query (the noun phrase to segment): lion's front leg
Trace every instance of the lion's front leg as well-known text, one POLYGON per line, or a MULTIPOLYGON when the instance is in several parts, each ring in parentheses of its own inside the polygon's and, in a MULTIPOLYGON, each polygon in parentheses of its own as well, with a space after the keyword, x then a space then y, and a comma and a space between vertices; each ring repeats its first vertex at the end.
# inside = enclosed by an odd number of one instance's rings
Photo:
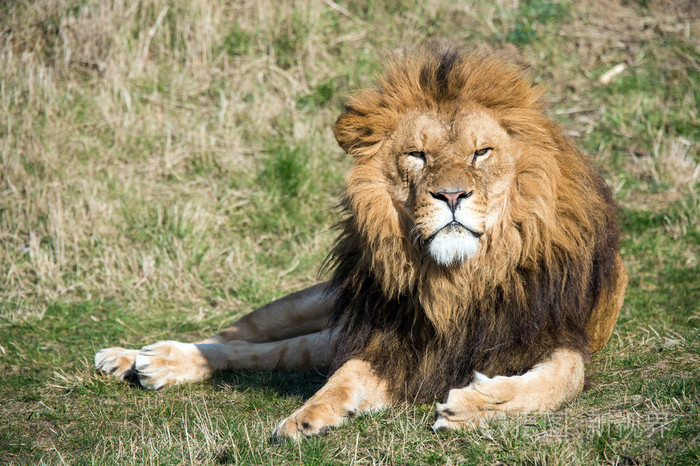
POLYGON ((545 361, 537 365, 523 375, 510 377, 498 376, 491 378, 476 372, 473 382, 464 388, 450 390, 447 400, 444 404, 437 403, 436 420, 433 426, 433 430, 483 426, 488 420, 504 416, 507 412, 522 413, 542 412, 556 409, 566 402, 574 399, 582 391, 584 380, 584 360, 581 353, 567 349, 558 349, 545 361))
POLYGON ((332 427, 341 425, 345 420, 365 411, 379 409, 387 404, 389 400, 386 381, 378 377, 367 362, 355 359, 347 362, 334 374, 330 377, 327 383, 299 409, 287 418, 280 422, 273 432, 273 438, 277 440, 286 439, 299 440, 303 437, 325 433, 332 427))

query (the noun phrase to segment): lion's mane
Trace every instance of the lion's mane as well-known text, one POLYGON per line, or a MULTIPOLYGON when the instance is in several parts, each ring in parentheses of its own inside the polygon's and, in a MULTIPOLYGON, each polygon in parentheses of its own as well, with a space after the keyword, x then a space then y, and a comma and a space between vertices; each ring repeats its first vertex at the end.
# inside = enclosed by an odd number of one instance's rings
POLYGON ((428 47, 417 53, 403 53, 388 65, 378 90, 362 90, 350 97, 345 110, 336 123, 335 136, 341 146, 357 160, 348 180, 339 237, 329 259, 332 289, 337 299, 330 324, 339 328, 340 341, 333 367, 337 368, 350 358, 366 359, 389 383, 396 399, 430 399, 467 384, 476 370, 489 376, 522 374, 557 348, 566 347, 588 355, 589 345, 585 327, 592 310, 617 280, 616 258, 619 234, 616 209, 610 190, 586 158, 564 137, 559 127, 544 116, 540 99, 542 91, 527 78, 524 70, 490 55, 428 47), (520 156, 506 206, 488 236, 480 254, 458 267, 439 267, 420 251, 388 194, 387 180, 378 166, 370 162, 406 112, 425 111, 449 117, 466 105, 476 103, 495 114, 500 125, 526 149, 520 156))

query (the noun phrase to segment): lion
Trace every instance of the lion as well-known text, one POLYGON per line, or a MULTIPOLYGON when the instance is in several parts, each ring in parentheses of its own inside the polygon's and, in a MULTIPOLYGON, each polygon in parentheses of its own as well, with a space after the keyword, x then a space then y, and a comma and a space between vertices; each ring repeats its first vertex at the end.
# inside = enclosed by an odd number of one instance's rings
POLYGON ((540 90, 520 67, 491 54, 431 46, 399 53, 389 62, 377 90, 365 89, 351 95, 333 130, 338 144, 355 160, 347 178, 338 238, 326 263, 331 279, 270 303, 246 315, 215 336, 195 343, 163 341, 139 349, 103 348, 94 356, 97 369, 124 379, 135 378, 148 389, 207 379, 218 370, 248 368, 293 370, 330 366, 328 383, 273 430, 274 438, 296 440, 324 432, 361 413, 404 401, 445 399, 436 405, 435 430, 475 427, 510 413, 535 413, 554 410, 578 396, 584 385, 584 366, 591 353, 600 350, 611 336, 629 282, 618 249, 620 231, 612 193, 590 162, 545 114, 540 90))

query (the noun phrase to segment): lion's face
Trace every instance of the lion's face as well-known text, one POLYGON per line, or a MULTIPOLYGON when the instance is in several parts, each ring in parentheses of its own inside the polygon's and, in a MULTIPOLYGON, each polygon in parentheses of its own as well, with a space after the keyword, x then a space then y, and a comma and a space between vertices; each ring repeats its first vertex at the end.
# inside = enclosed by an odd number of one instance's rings
POLYGON ((409 114, 402 118, 393 134, 384 143, 372 162, 384 165, 388 191, 411 239, 438 264, 445 266, 458 265, 478 254, 486 242, 491 227, 505 203, 506 193, 512 182, 516 155, 509 136, 486 110, 475 108, 460 113, 449 119, 433 114, 421 113, 409 114))
MULTIPOLYGON (((466 55, 429 51, 412 58, 393 61, 377 90, 365 89, 352 96, 335 124, 334 134, 339 144, 356 162, 347 179, 346 204, 350 214, 340 241, 344 251, 352 251, 353 260, 376 276, 386 294, 404 292, 418 285, 437 294, 445 283, 468 287, 471 293, 487 293, 486 289, 513 278, 520 268, 554 260, 554 250, 588 250, 584 231, 592 228, 590 222, 575 212, 585 212, 584 204, 595 200, 584 181, 590 179, 590 167, 543 112, 540 88, 531 84, 520 68, 478 53, 466 55)), ((429 291, 421 294, 424 306, 429 291)))

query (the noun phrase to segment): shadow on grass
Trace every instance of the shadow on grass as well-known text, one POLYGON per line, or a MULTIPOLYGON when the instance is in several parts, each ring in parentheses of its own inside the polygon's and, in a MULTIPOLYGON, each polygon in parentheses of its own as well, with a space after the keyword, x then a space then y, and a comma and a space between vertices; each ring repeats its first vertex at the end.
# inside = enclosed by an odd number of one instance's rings
POLYGON ((314 371, 301 371, 297 372, 287 371, 280 371, 276 372, 270 371, 237 370, 224 372, 215 375, 212 380, 212 390, 219 391, 227 391, 231 390, 240 391, 261 390, 270 391, 280 396, 306 399, 310 397, 324 385, 328 376, 326 372, 314 371))
MULTIPOLYGON (((215 374, 210 381, 211 385, 210 390, 215 392, 232 391, 240 392, 263 391, 282 397, 293 397, 307 399, 319 390, 325 383, 328 377, 327 373, 316 370, 294 372, 290 371, 280 371, 232 370, 215 374)), ((137 371, 133 367, 126 374, 123 380, 130 386, 136 389, 147 390, 140 384, 137 371)))

